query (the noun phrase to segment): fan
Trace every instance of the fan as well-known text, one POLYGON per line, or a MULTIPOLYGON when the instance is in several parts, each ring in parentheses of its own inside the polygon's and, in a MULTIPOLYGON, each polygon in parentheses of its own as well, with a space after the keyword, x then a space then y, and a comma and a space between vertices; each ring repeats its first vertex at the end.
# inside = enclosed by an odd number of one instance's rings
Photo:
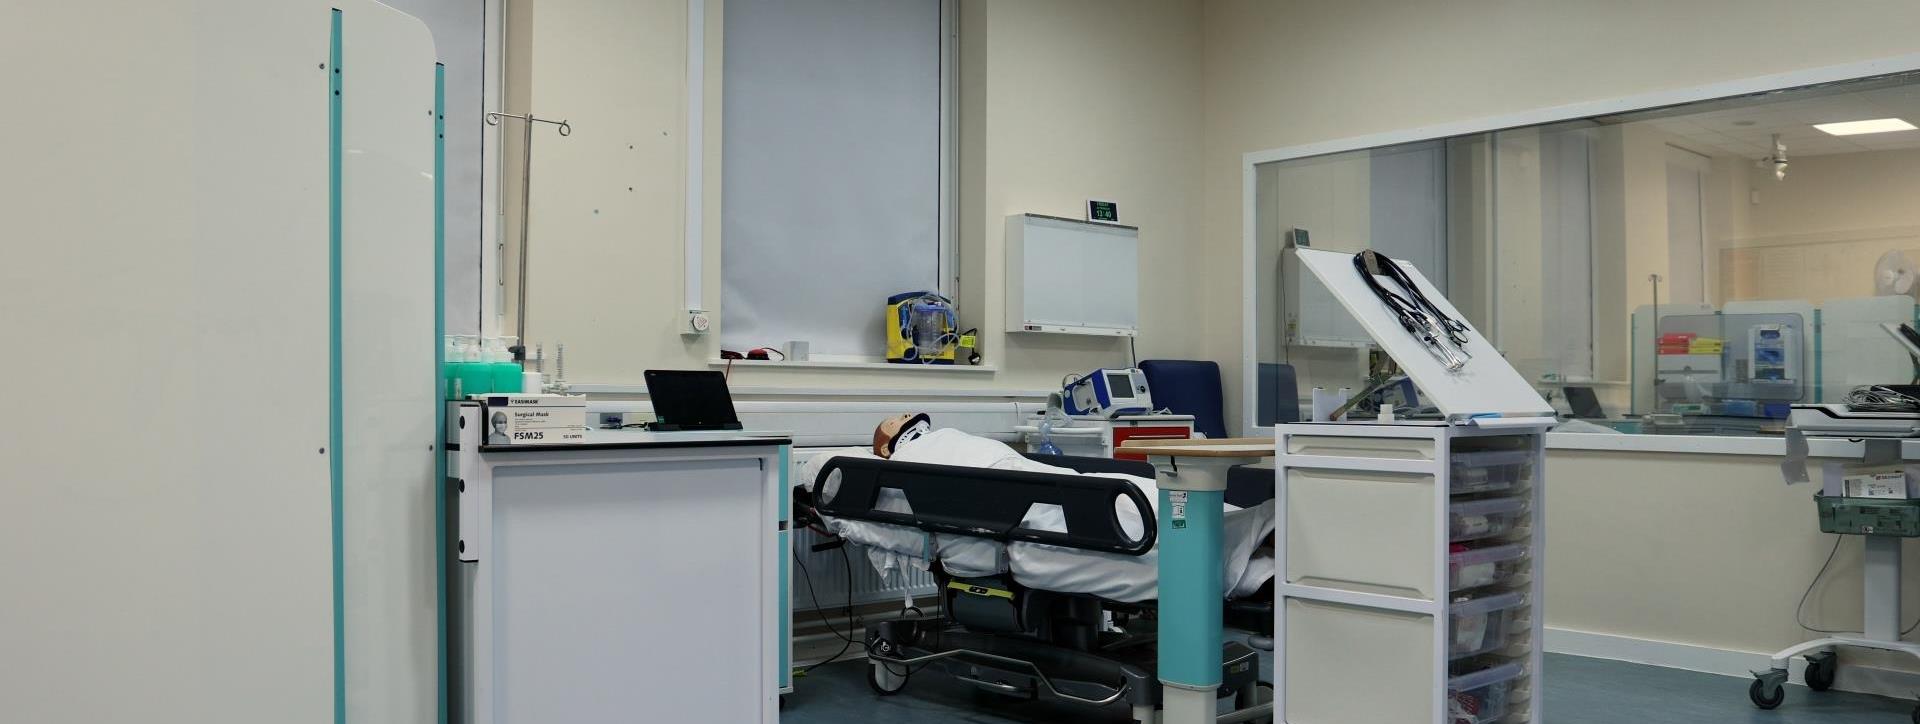
POLYGON ((1885 296, 1902 295, 1920 297, 1920 267, 1902 251, 1890 250, 1881 256, 1876 264, 1874 281, 1876 295, 1885 296))

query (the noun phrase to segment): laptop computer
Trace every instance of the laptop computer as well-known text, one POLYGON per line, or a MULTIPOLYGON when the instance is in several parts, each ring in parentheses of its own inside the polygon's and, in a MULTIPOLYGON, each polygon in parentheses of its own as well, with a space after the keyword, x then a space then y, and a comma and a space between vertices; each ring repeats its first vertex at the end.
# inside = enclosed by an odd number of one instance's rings
POLYGON ((1606 415, 1593 388, 1582 386, 1567 386, 1563 390, 1569 405, 1572 419, 1605 419, 1606 415))
POLYGON ((733 406, 725 375, 714 371, 646 370, 644 376, 656 419, 649 429, 656 431, 703 431, 744 429, 733 406))

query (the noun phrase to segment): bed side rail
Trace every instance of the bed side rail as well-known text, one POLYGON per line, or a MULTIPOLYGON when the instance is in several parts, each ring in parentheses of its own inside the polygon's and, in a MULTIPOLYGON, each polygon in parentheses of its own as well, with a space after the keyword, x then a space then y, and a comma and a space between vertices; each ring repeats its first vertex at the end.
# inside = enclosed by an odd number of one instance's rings
POLYGON ((831 460, 821 469, 815 488, 815 508, 827 516, 916 527, 931 532, 964 535, 1004 541, 1023 541, 1057 545, 1069 548, 1138 556, 1151 550, 1156 540, 1156 516, 1146 496, 1133 484, 1120 479, 842 457, 831 460), (1060 506, 1069 532, 1053 532, 1024 527, 1020 523, 1034 503, 1060 506), (1121 526, 1115 505, 1122 497, 1136 508, 1144 525, 1139 539, 1130 538, 1121 526), (874 509, 880 490, 887 488, 899 489, 906 498, 913 513, 899 513, 874 509), (830 500, 823 494, 833 473, 839 473, 839 485, 830 500))

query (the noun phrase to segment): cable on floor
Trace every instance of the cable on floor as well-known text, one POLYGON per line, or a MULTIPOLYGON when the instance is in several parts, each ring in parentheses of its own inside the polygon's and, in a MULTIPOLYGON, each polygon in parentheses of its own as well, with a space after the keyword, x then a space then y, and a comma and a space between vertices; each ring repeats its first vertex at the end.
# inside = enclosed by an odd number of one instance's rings
MULTIPOLYGON (((1828 572, 1845 537, 1836 533, 1834 545, 1819 571, 1809 584, 1796 607, 1795 619, 1797 624, 1806 631, 1829 635, 1855 634, 1864 635, 1857 631, 1833 630, 1817 628, 1808 624, 1805 619, 1805 606, 1815 588, 1828 572)), ((1920 628, 1920 619, 1913 624, 1906 627, 1900 632, 1901 638, 1920 628)))

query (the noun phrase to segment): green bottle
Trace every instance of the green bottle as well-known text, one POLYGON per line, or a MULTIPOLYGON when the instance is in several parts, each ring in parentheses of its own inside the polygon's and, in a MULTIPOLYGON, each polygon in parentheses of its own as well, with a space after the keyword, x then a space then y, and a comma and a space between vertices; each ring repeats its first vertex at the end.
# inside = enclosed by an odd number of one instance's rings
POLYGON ((512 360, 508 342, 510 338, 495 338, 488 340, 486 365, 489 371, 489 381, 490 391, 494 393, 522 393, 522 367, 512 360))

